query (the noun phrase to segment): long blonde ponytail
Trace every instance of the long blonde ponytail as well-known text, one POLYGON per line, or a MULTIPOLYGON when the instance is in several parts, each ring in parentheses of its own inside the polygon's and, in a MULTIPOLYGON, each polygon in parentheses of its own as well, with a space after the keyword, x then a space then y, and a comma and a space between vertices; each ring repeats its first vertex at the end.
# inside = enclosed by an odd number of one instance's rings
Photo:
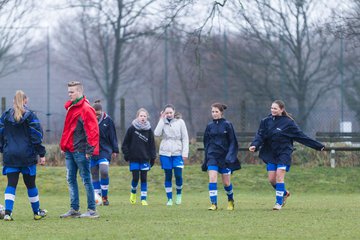
POLYGON ((19 122, 22 117, 22 116, 25 111, 24 107, 25 101, 27 98, 25 94, 22 90, 17 90, 15 95, 14 98, 14 117, 15 121, 19 122))

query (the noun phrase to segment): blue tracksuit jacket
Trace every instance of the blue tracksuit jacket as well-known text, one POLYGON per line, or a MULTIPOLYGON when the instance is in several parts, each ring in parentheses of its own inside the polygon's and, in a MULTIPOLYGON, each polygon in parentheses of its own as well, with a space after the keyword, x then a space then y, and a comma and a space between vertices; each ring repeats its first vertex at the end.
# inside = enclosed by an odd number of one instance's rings
POLYGON ((25 107, 25 112, 19 122, 16 122, 14 118, 14 109, 12 108, 3 113, 0 119, 0 150, 3 154, 3 165, 10 167, 25 167, 37 164, 37 155, 44 157, 46 152, 45 148, 42 144, 43 132, 39 121, 35 113, 26 108, 25 107))
POLYGON ((321 150, 324 146, 323 144, 306 136, 299 128, 295 122, 290 118, 286 116, 275 116, 269 115, 269 116, 261 120, 260 126, 254 139, 250 146, 256 146, 256 150, 260 150, 259 157, 266 163, 280 164, 291 165, 291 155, 293 151, 293 141, 296 141, 304 145, 312 148, 317 150, 321 150))
POLYGON ((222 118, 214 120, 207 125, 204 135, 205 160, 202 166, 202 170, 205 171, 207 170, 207 166, 213 165, 217 166, 221 168, 229 168, 233 171, 240 169, 241 167, 240 163, 237 157, 238 151, 238 144, 233 126, 230 122, 222 118))
POLYGON ((108 160, 109 161, 111 161, 111 157, 112 153, 119 153, 118 140, 116 134, 116 130, 113 121, 110 117, 110 116, 105 113, 104 112, 99 122, 99 139, 100 137, 99 144, 100 148, 99 155, 96 155, 92 156, 92 160, 96 160, 104 158, 108 160))

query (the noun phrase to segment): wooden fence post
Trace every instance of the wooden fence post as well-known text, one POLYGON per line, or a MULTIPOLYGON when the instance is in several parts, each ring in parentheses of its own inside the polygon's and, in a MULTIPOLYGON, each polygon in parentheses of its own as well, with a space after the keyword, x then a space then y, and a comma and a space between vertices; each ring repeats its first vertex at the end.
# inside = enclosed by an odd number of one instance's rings
POLYGON ((122 98, 120 100, 120 134, 122 140, 125 135, 125 100, 126 99, 122 98))
POLYGON ((6 108, 6 99, 7 98, 3 97, 1 99, 1 111, 2 113, 5 112, 6 108))
POLYGON ((241 132, 245 132, 246 130, 246 105, 245 100, 242 100, 240 106, 240 130, 241 132))
POLYGON ((335 168, 336 164, 335 159, 335 151, 333 148, 330 152, 330 164, 331 168, 335 168))
MULTIPOLYGON (((336 163, 335 162, 335 151, 333 148, 330 152, 330 164, 331 168, 335 168, 336 163)), ((330 147, 332 147, 335 145, 332 143, 331 142, 330 147)))

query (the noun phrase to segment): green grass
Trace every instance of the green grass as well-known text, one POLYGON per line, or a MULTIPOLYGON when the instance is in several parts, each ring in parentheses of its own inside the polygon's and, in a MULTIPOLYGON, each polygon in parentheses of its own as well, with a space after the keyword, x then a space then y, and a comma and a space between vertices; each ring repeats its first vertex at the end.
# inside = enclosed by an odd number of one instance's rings
MULTIPOLYGON (((38 168, 37 184, 39 188, 41 205, 49 211, 49 216, 45 220, 37 221, 32 220, 32 213, 26 194, 26 189, 20 179, 13 214, 15 221, 11 222, 0 221, 1 239, 210 239, 357 239, 360 235, 358 227, 360 220, 360 168, 309 168, 293 167, 286 177, 287 187, 292 193, 285 208, 278 212, 270 210, 274 203, 274 192, 267 182, 264 165, 245 165, 242 170, 234 173, 233 180, 236 204, 233 213, 226 210, 226 195, 219 183, 219 210, 215 212, 207 211, 209 204, 207 186, 208 179, 206 173, 201 172, 198 164, 184 168, 184 192, 182 206, 165 207, 166 199, 163 187, 163 174, 158 165, 148 173, 149 185, 148 198, 149 206, 133 205, 129 204, 130 173, 127 167, 111 167, 110 206, 98 208, 101 217, 97 219, 60 219, 59 215, 67 211, 69 207, 69 200, 64 167, 52 167, 38 168)), ((82 210, 86 208, 85 191, 79 179, 80 194, 82 210)), ((5 189, 6 179, 4 176, 0 183, 1 192, 5 189)))

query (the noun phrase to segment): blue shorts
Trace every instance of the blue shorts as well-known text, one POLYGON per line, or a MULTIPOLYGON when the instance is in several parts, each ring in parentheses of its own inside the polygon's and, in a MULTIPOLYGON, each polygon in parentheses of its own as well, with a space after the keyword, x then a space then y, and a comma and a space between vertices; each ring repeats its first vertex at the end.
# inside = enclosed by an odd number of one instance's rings
POLYGON ((290 169, 290 165, 280 164, 267 163, 266 167, 267 169, 267 171, 276 171, 278 169, 282 169, 287 171, 285 172, 289 172, 290 169))
POLYGON ((18 172, 24 174, 22 175, 26 174, 31 176, 35 176, 36 174, 36 164, 26 167, 8 167, 4 166, 3 169, 2 174, 5 175, 9 174, 10 173, 14 173, 18 172))
POLYGON ((218 173, 226 175, 230 175, 232 173, 231 169, 227 168, 220 168, 217 166, 211 165, 209 166, 208 167, 208 171, 211 170, 217 171, 218 173))
POLYGON ((129 166, 129 170, 132 171, 137 170, 146 171, 150 170, 150 163, 144 163, 130 162, 129 166))
POLYGON ((92 168, 101 164, 109 165, 110 161, 105 158, 100 158, 102 159, 94 160, 91 159, 90 163, 90 167, 92 168))
POLYGON ((160 155, 160 160, 162 169, 167 169, 180 168, 184 168, 184 162, 182 156, 169 156, 171 157, 160 155))

